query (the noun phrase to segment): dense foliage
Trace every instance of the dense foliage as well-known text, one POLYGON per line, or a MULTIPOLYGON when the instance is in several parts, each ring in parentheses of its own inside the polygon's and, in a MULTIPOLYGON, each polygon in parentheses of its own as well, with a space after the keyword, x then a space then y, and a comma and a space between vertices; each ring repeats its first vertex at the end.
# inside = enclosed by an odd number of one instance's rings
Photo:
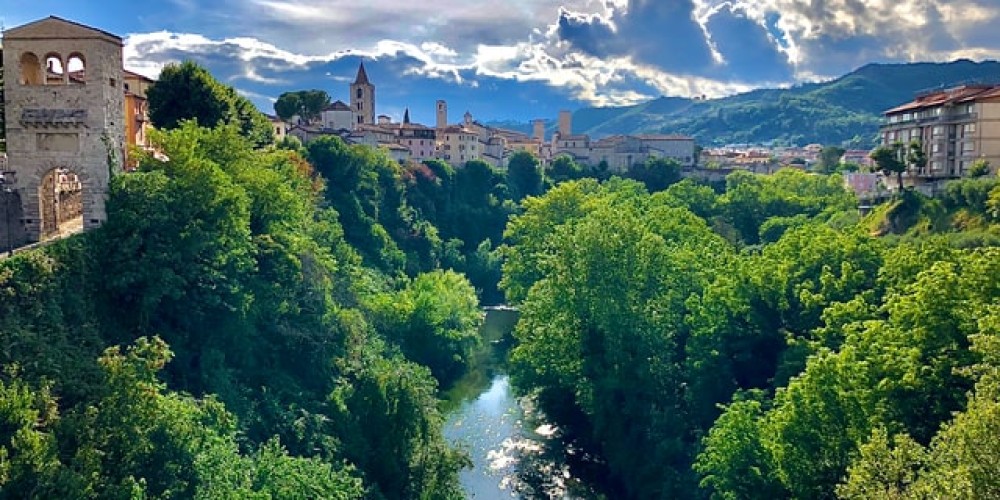
POLYGON ((282 93, 274 103, 274 109, 277 116, 286 121, 290 121, 295 115, 307 122, 315 122, 319 119, 326 106, 330 104, 330 97, 328 93, 322 90, 311 90, 287 92, 282 93))
MULTIPOLYGON (((785 170, 769 177, 737 172, 717 187, 682 179, 676 162, 655 158, 618 173, 559 157, 544 169, 529 153, 516 154, 506 172, 479 160, 455 167, 440 161, 399 164, 380 151, 330 138, 271 146, 255 130, 257 118, 198 66, 180 65, 159 92, 208 96, 153 136, 158 154, 141 157, 138 170, 112 179, 103 228, 0 261, 0 498, 461 498, 457 473, 469 460, 442 439, 439 391, 463 374, 479 341, 480 303, 515 303, 522 313, 509 363, 513 380, 588 460, 607 473, 602 486, 614 498, 989 498, 999 494, 997 461, 1000 420, 1000 284, 1000 184, 990 176, 950 183, 935 200, 909 191, 861 218, 840 177, 785 170)), ((922 159, 900 149, 891 157, 915 167, 922 159)))
POLYGON ((458 498, 457 474, 467 460, 443 442, 437 394, 438 379, 411 359, 431 364, 443 358, 454 371, 480 320, 476 295, 463 276, 446 273, 418 274, 408 286, 365 266, 327 202, 325 181, 298 152, 277 149, 255 150, 235 127, 202 129, 189 122, 156 138, 160 156, 143 158, 137 172, 113 178, 107 205, 109 221, 99 230, 0 262, 0 328, 3 348, 0 363, 8 368, 0 390, 0 497, 160 498, 458 498), (377 306, 393 297, 405 300, 406 325, 390 322, 397 317, 377 306), (441 341, 426 346, 416 339, 441 341))
POLYGON ((256 146, 263 146, 273 142, 273 132, 268 120, 246 97, 239 95, 235 89, 218 81, 203 67, 190 60, 179 63, 166 64, 157 80, 147 91, 150 120, 155 127, 162 129, 175 129, 185 120, 194 120, 204 127, 214 127, 221 124, 234 125, 256 146))
POLYGON ((997 387, 1000 253, 995 243, 1000 231, 991 199, 1000 195, 995 179, 971 179, 950 184, 940 201, 910 193, 863 221, 856 215, 855 200, 844 192, 839 177, 784 171, 772 176, 731 174, 721 195, 685 180, 653 195, 634 182, 584 180, 560 184, 540 198, 530 198, 508 227, 502 287, 522 313, 511 358, 513 381, 583 450, 602 458, 609 473, 605 486, 612 497, 636 498, 991 498, 1000 486, 997 463, 980 458, 997 454, 998 411, 997 387), (877 237, 868 228, 883 226, 888 216, 897 235, 877 237))

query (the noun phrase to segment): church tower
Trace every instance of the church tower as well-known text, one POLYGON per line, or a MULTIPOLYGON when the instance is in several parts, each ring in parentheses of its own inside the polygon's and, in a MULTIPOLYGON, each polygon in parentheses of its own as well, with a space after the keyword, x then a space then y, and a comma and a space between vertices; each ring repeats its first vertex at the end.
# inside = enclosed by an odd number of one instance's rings
POLYGON ((351 108, 353 115, 353 120, 356 128, 361 124, 375 124, 375 87, 369 81, 363 62, 362 62, 359 67, 355 81, 350 87, 350 94, 351 108))

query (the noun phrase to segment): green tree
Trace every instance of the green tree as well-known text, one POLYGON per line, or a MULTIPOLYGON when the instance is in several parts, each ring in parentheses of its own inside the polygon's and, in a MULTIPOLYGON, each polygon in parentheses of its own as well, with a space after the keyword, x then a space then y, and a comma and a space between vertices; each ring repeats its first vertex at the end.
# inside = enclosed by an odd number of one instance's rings
POLYGON ((508 162, 508 172, 507 176, 511 191, 514 197, 514 201, 518 202, 528 196, 536 196, 542 193, 543 187, 543 174, 537 158, 529 152, 525 151, 518 151, 511 156, 508 162))
POLYGON ((201 126, 212 127, 224 123, 231 106, 230 97, 223 86, 203 67, 189 60, 179 64, 170 64, 164 67, 157 82, 147 91, 150 119, 156 128, 170 129, 177 128, 183 120, 196 120, 201 126))
POLYGON ((968 176, 975 178, 982 177, 990 174, 991 170, 989 161, 984 159, 978 159, 973 162, 968 171, 968 176))
POLYGON ((550 163, 547 174, 554 184, 570 180, 580 179, 583 175, 583 168, 578 164, 568 155, 563 154, 558 156, 550 163))
POLYGON ((898 188, 901 193, 903 189, 902 173, 906 172, 907 166, 905 162, 900 159, 901 152, 902 147, 900 143, 896 143, 890 146, 880 146, 870 153, 870 158, 875 162, 877 167, 883 174, 888 176, 894 174, 897 176, 898 188))
POLYGON ((234 89, 219 82, 203 67, 189 60, 180 64, 172 63, 164 67, 156 83, 151 86, 147 92, 150 119, 155 128, 172 129, 179 127, 184 120, 194 120, 204 127, 214 127, 221 124, 234 124, 258 147, 273 142, 273 133, 267 119, 245 98, 239 95, 234 89))
POLYGON ((648 158, 646 161, 633 164, 627 172, 625 176, 643 183, 649 191, 654 192, 665 190, 671 185, 680 180, 681 167, 680 163, 673 159, 669 158, 648 158))
POLYGON ((818 161, 816 165, 816 170, 821 173, 828 174, 833 173, 839 170, 842 158, 846 150, 844 148, 837 146, 826 146, 821 150, 818 161))
POLYGON ((435 271, 419 275, 400 292, 380 295, 373 306, 377 318, 376 323, 390 341, 400 346, 403 353, 408 359, 428 367, 437 380, 443 385, 449 384, 459 377, 467 366, 473 347, 479 343, 478 331, 482 318, 475 291, 464 276, 451 271, 435 271))
MULTIPOLYGON (((226 343, 220 336, 204 336, 201 331, 206 328, 223 329, 246 312, 252 300, 248 282, 249 274, 255 267, 250 226, 250 201, 247 194, 219 164, 198 153, 191 145, 205 140, 206 132, 189 122, 180 129, 162 137, 158 144, 171 160, 164 162, 151 158, 141 162, 140 172, 113 178, 107 205, 109 219, 99 235, 98 259, 107 278, 101 282, 101 293, 107 300, 105 314, 114 319, 114 342, 128 341, 147 331, 156 331, 177 348, 180 355, 174 375, 192 381, 201 380, 201 354, 210 341, 226 343), (127 316, 112 313, 123 306, 132 312, 127 316)), ((247 154, 250 146, 231 129, 228 136, 233 147, 218 150, 225 155, 247 154)), ((197 391, 204 389, 195 384, 187 388, 197 391)))
MULTIPOLYGON (((667 497, 681 495, 695 486, 685 439, 688 434, 682 357, 683 345, 689 333, 684 319, 688 299, 702 290, 711 269, 727 256, 726 244, 708 228, 706 223, 686 210, 652 203, 644 188, 635 181, 619 181, 592 201, 572 205, 584 214, 555 227, 550 234, 543 224, 527 243, 542 254, 523 257, 540 259, 541 278, 530 286, 520 308, 521 316, 515 335, 518 342, 511 355, 512 377, 518 387, 537 391, 540 407, 551 417, 598 446, 614 478, 628 497, 667 497)), ((537 201, 542 204, 557 190, 564 195, 587 184, 583 181, 563 184, 537 201)), ((537 215, 530 205, 524 217, 537 215)))
POLYGON ((46 491, 58 477, 63 464, 59 460, 56 438, 51 432, 59 419, 57 403, 47 386, 33 387, 20 379, 12 366, 6 380, 0 380, 0 498, 23 498, 46 491))
POLYGON ((837 487, 837 497, 845 499, 863 499, 880 498, 893 500, 911 498, 912 488, 927 460, 927 451, 905 434, 890 436, 885 428, 876 428, 869 441, 861 446, 858 457, 849 468, 847 481, 837 487))
POLYGON ((330 97, 328 93, 322 90, 314 90, 283 92, 274 103, 274 109, 277 115, 284 120, 289 121, 293 116, 297 115, 308 123, 315 123, 321 116, 323 110, 330 102, 330 97))
POLYGON ((735 401, 727 407, 703 440, 703 448, 694 465, 694 470, 702 476, 700 487, 712 492, 712 498, 729 499, 760 498, 788 498, 788 493, 774 475, 774 464, 769 452, 765 447, 761 429, 763 411, 761 403, 753 399, 735 401))
POLYGON ((906 153, 906 163, 908 168, 921 173, 925 168, 928 161, 922 145, 919 140, 913 140, 908 145, 906 153))
POLYGON ((443 419, 437 409, 436 384, 428 369, 399 358, 373 358, 363 355, 363 364, 350 371, 337 387, 331 397, 333 405, 333 425, 339 428, 346 456, 363 471, 375 498, 396 499, 414 499, 431 498, 454 499, 464 498, 457 475, 461 468, 470 465, 467 457, 446 446, 440 433, 443 419))

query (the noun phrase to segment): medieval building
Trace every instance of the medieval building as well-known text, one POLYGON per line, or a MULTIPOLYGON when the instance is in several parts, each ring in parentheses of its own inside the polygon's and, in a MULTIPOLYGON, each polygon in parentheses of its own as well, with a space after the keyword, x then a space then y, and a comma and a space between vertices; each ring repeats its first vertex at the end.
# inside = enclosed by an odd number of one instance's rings
POLYGON ((123 70, 122 39, 112 34, 53 16, 3 32, 8 164, 3 174, 5 207, 4 224, 11 235, 8 246, 43 240, 73 230, 96 227, 106 220, 105 201, 110 176, 123 166, 125 154, 125 75, 123 70))

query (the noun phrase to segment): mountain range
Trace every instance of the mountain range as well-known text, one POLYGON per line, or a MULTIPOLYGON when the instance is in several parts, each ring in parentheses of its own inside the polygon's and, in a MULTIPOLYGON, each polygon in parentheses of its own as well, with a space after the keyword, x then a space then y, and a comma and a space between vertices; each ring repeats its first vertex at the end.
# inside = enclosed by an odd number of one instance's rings
MULTIPOLYGON (((870 64, 834 80, 778 89, 760 89, 723 98, 705 100, 674 97, 662 97, 632 106, 583 108, 573 112, 573 132, 599 137, 617 134, 662 133, 691 135, 702 145, 719 145, 740 143, 789 145, 822 144, 841 144, 848 147, 865 148, 874 146, 883 111, 911 100, 920 92, 970 83, 1000 84, 1000 63, 995 61, 975 62, 966 59, 943 63, 870 64)), ((527 124, 504 122, 495 124, 528 132, 530 128, 527 124)))

